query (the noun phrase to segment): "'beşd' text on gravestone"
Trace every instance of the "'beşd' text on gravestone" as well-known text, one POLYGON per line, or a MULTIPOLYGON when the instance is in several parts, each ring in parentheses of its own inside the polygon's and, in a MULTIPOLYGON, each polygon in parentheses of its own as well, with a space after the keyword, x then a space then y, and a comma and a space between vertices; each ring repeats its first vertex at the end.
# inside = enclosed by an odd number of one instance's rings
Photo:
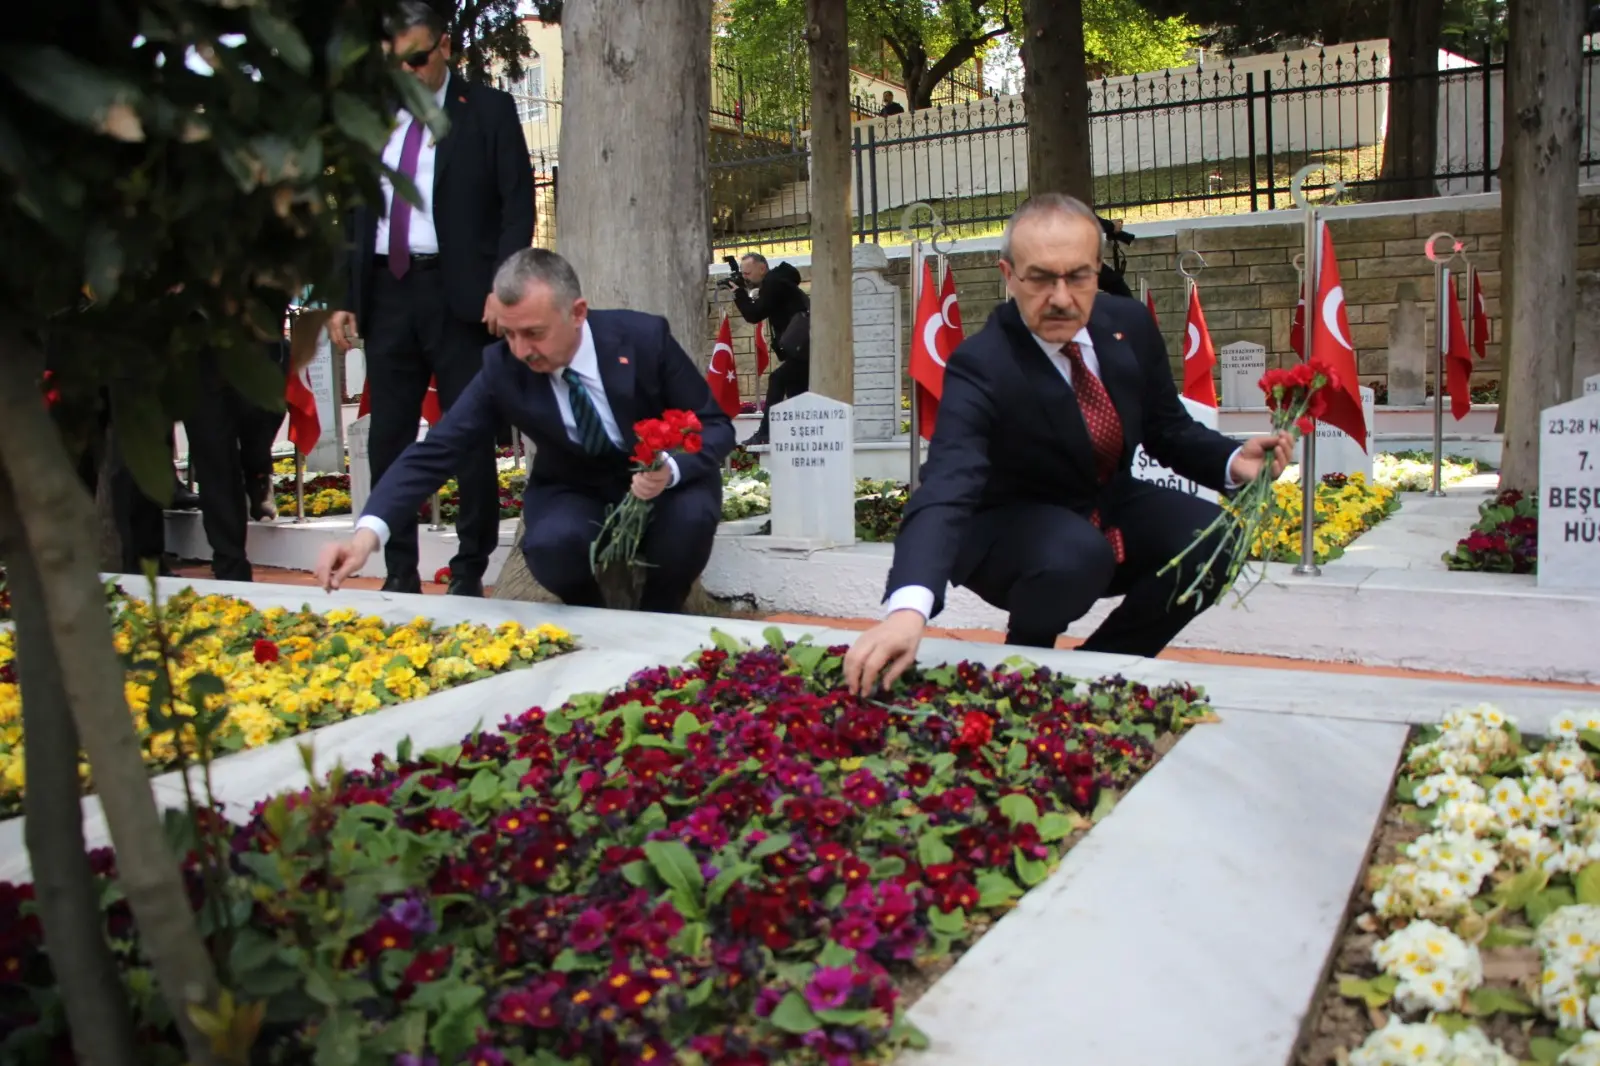
POLYGON ((1600 395, 1587 395, 1541 412, 1538 586, 1559 588, 1600 588, 1600 395))
POLYGON ((851 406, 810 392, 771 408, 771 455, 772 537, 804 540, 815 545, 846 545, 854 542, 854 443, 851 406))

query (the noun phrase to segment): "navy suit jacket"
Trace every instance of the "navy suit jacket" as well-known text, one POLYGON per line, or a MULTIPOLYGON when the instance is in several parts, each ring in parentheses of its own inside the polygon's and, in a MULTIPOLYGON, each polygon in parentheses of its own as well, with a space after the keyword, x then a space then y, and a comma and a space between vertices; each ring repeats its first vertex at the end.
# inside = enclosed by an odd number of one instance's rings
MULTIPOLYGON (((391 526, 415 518, 421 505, 455 473, 461 457, 476 449, 490 447, 501 419, 512 424, 533 442, 535 450, 524 507, 541 487, 560 485, 612 502, 620 500, 631 482, 631 458, 624 452, 592 458, 568 437, 549 375, 535 372, 513 356, 504 340, 486 347, 482 369, 443 418, 423 439, 409 446, 374 487, 364 511, 391 526)), ((714 400, 702 373, 672 336, 665 318, 626 310, 592 310, 588 317, 606 396, 629 453, 637 442, 632 428, 636 421, 659 417, 667 410, 694 410, 702 423, 703 448, 697 454, 674 453, 681 479, 671 493, 698 487, 721 494, 721 466, 735 444, 732 423, 714 400)))
POLYGON ((978 512, 1013 503, 1048 503, 1087 515, 1128 478, 1136 446, 1180 475, 1221 492, 1236 441, 1193 420, 1179 399, 1163 339, 1147 309, 1139 301, 1101 292, 1096 296, 1088 325, 1103 383, 1120 417, 1125 438, 1117 472, 1104 487, 1097 479, 1092 442, 1074 391, 1032 336, 1013 301, 997 306, 980 332, 965 340, 948 360, 936 426, 919 487, 908 502, 896 545, 887 591, 907 586, 923 586, 935 594, 935 614, 941 609, 947 582, 963 583, 981 559, 963 550, 969 518, 978 512))

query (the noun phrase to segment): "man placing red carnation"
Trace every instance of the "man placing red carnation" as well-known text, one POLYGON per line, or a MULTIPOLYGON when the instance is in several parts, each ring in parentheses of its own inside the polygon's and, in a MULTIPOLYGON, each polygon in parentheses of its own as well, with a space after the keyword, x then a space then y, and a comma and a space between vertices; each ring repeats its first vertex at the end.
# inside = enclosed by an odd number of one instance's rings
POLYGON ((590 552, 609 514, 629 497, 652 504, 637 550, 648 567, 639 603, 642 610, 677 612, 708 560, 721 512, 721 465, 735 444, 732 423, 713 399, 703 376, 660 317, 622 310, 589 310, 571 265, 553 252, 530 247, 511 254, 496 274, 492 298, 503 339, 485 349, 482 369, 438 425, 405 451, 376 484, 351 540, 325 548, 317 567, 318 582, 331 591, 360 569, 387 538, 389 526, 415 514, 420 504, 448 480, 460 456, 492 438, 502 419, 519 428, 535 447, 523 508, 526 531, 521 547, 534 579, 568 605, 602 606, 590 552))

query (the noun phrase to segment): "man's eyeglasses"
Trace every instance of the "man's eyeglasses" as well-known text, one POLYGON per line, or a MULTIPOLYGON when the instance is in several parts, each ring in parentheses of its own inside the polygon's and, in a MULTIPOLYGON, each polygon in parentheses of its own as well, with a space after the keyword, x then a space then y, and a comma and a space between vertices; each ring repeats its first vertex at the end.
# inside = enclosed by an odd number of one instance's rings
POLYGON ((1099 270, 1085 267, 1066 274, 1058 274, 1040 271, 1031 271, 1016 276, 1018 283, 1028 290, 1038 293, 1052 291, 1063 282, 1070 289, 1085 290, 1096 287, 1099 279, 1099 270))
POLYGON ((434 52, 438 49, 443 38, 441 38, 432 45, 426 49, 413 52, 402 57, 401 62, 406 66, 414 70, 419 70, 426 66, 434 52))

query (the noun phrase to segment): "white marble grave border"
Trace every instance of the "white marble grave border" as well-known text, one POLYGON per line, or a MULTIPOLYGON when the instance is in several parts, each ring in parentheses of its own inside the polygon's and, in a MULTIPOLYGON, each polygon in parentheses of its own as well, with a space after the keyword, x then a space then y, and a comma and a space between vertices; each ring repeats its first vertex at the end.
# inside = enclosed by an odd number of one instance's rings
MULTIPOLYGON (((1223 721, 1193 729, 1066 859, 922 998, 911 1014, 935 1041, 930 1051, 901 1058, 907 1066, 1157 1066, 1277 1066, 1286 1062, 1317 993, 1384 801, 1408 724, 1437 720, 1454 707, 1490 701, 1516 716, 1531 733, 1564 709, 1600 705, 1600 695, 1541 688, 1243 668, 932 639, 924 644, 924 662, 971 660, 992 665, 1016 655, 1084 680, 1119 674, 1151 685, 1184 680, 1206 688, 1223 721), (1155 1011, 1164 1024, 1145 1024, 1155 1011)), ((768 625, 749 621, 611 612, 562 606, 348 591, 331 598, 313 589, 162 580, 164 596, 191 584, 200 592, 246 593, 259 607, 348 606, 396 623, 425 615, 440 623, 554 623, 576 635, 582 650, 310 733, 321 771, 337 760, 360 767, 410 734, 418 749, 454 742, 479 724, 489 727, 531 705, 553 706, 577 693, 612 688, 643 667, 679 661, 708 642, 712 627, 756 643, 768 625)), ((235 818, 256 801, 305 783, 297 748, 303 737, 221 759, 212 770, 235 818)), ((0 880, 27 876, 21 819, 0 824, 0 880)), ((854 634, 815 626, 782 625, 786 637, 843 644, 854 634)), ((164 775, 151 785, 163 808, 183 803, 177 775, 164 775)), ((106 840, 99 806, 91 796, 83 803, 91 845, 106 840)))

